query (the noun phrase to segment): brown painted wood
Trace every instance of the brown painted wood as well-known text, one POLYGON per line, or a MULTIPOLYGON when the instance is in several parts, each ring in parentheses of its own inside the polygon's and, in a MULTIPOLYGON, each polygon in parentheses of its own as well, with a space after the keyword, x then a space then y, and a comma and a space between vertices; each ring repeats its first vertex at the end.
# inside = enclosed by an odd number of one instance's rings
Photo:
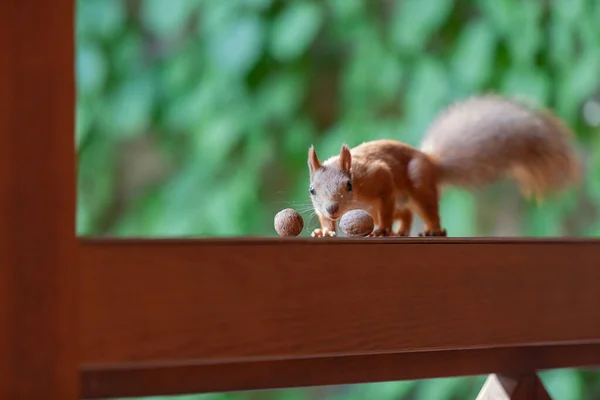
POLYGON ((486 374, 493 372, 514 373, 554 368, 591 366, 599 363, 600 345, 564 345, 560 346, 540 346, 463 350, 403 353, 293 359, 280 359, 242 362, 228 361, 209 363, 149 364, 124 364, 119 366, 103 365, 88 365, 83 367, 82 384, 83 395, 89 399, 148 396, 281 388, 306 386, 344 384, 486 374))
POLYGON ((476 400, 552 400, 538 376, 534 373, 527 373, 519 375, 502 375, 494 374, 490 375, 484 384, 476 400))
POLYGON ((73 0, 37 0, 33 1, 0 1, 0 82, 0 301, 0 399, 30 399, 61 400, 78 399, 79 391, 76 294, 79 287, 75 231, 74 86, 73 28, 73 0))
POLYGON ((467 243, 430 242, 426 239, 409 242, 333 240, 306 240, 227 241, 83 241, 81 250, 82 274, 82 363, 219 361, 225 359, 241 360, 268 357, 304 357, 369 354, 426 350, 480 348, 534 344, 599 341, 600 337, 599 241, 546 242, 542 241, 467 243))

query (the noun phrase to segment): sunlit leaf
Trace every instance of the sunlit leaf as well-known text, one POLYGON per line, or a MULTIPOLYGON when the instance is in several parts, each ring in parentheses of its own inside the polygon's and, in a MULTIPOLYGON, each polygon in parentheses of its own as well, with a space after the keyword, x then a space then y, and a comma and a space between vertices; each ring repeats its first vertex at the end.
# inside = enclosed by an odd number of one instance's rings
POLYGON ((78 38, 91 37, 96 37, 104 39, 112 39, 124 25, 126 15, 124 7, 126 3, 122 0, 78 0, 76 10, 77 14, 76 25, 78 38))
POLYGON ((562 71, 557 82, 558 93, 557 100, 557 106, 563 117, 572 120, 576 118, 583 103, 597 88, 600 83, 600 52, 594 52, 590 51, 582 54, 578 57, 570 60, 570 68, 562 71))
POLYGON ((496 43, 494 33, 488 24, 480 21, 470 23, 464 27, 457 41, 456 49, 451 56, 453 70, 454 74, 466 88, 472 90, 481 88, 491 76, 493 72, 496 43))
POLYGON ((411 144, 418 144, 431 120, 446 106, 449 100, 449 82, 444 68, 438 60, 432 57, 422 57, 414 67, 412 75, 405 93, 405 111, 406 119, 409 124, 409 135, 407 138, 411 144))
POLYGON ((219 27, 219 29, 212 32, 207 38, 208 46, 207 50, 209 59, 216 68, 225 70, 227 72, 240 75, 247 73, 250 68, 256 63, 262 52, 264 43, 265 28, 262 20, 258 16, 248 15, 247 16, 233 19, 219 27))
POLYGON ((515 17, 522 3, 517 0, 477 0, 477 3, 485 16, 487 20, 491 21, 495 30, 501 35, 509 34, 512 28, 515 17))
POLYGON ((587 0, 552 0, 549 4, 553 12, 556 16, 562 19, 567 23, 571 25, 578 24, 580 18, 583 14, 586 7, 587 0))
POLYGON ((103 111, 100 120, 104 135, 108 135, 117 136, 122 138, 142 133, 150 125, 152 117, 151 113, 154 101, 155 89, 152 79, 150 75, 141 75, 133 79, 123 82, 123 84, 110 94, 108 99, 104 105, 103 111))
POLYGON ((322 23, 322 11, 319 5, 309 1, 301 0, 287 3, 281 13, 273 23, 272 31, 270 35, 270 50, 272 55, 276 58, 282 61, 288 61, 296 58, 304 53, 316 36, 322 23))
POLYGON ((184 28, 186 20, 190 17, 191 12, 197 7, 198 0, 145 0, 140 3, 140 14, 143 22, 154 34, 160 37, 168 37, 177 34, 180 30, 184 28))
POLYGON ((302 101, 306 87, 304 77, 300 74, 293 71, 282 71, 277 75, 266 79, 262 86, 259 88, 257 100, 261 106, 260 112, 264 118, 271 120, 273 119, 283 121, 291 119, 302 101))
POLYGON ((406 51, 410 52, 422 50, 424 46, 431 38, 434 32, 441 28, 448 17, 452 9, 453 1, 425 0, 402 0, 394 3, 393 15, 391 19, 391 37, 394 44, 402 51, 406 51))
POLYGON ((76 65, 77 87, 79 93, 87 94, 100 92, 104 87, 108 72, 105 58, 100 48, 92 42, 86 42, 78 46, 76 57, 76 65))
POLYGON ((552 63, 566 69, 569 67, 572 56, 573 57, 575 48, 572 34, 572 30, 566 22, 556 14, 552 14, 551 17, 549 27, 549 45, 547 50, 552 63))
POLYGON ((512 29, 509 35, 507 35, 509 48, 511 53, 511 62, 519 66, 524 66, 535 65, 536 56, 542 45, 545 36, 545 32, 540 29, 543 23, 542 19, 544 8, 543 4, 536 0, 526 0, 521 3, 517 12, 513 14, 512 22, 512 29))

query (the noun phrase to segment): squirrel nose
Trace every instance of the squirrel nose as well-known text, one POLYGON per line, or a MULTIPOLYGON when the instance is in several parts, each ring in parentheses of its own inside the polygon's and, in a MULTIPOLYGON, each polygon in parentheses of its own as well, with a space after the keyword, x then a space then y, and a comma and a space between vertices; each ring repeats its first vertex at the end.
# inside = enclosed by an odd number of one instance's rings
POLYGON ((336 203, 332 203, 334 204, 329 204, 326 208, 327 212, 332 215, 336 213, 339 209, 339 205, 336 203))

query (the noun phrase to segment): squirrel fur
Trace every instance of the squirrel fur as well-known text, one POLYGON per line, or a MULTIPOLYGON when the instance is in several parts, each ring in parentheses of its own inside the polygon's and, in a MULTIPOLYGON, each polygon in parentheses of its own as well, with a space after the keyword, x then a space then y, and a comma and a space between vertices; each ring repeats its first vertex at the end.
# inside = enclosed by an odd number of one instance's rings
POLYGON ((322 226, 311 234, 316 237, 335 236, 337 220, 350 209, 363 209, 371 214, 378 228, 370 236, 409 236, 414 212, 420 216, 425 226, 424 236, 447 236, 440 223, 439 206, 440 191, 447 186, 460 187, 469 190, 480 189, 505 177, 512 177, 526 197, 534 196, 539 199, 562 190, 579 181, 579 164, 572 140, 574 135, 569 128, 547 110, 535 109, 515 100, 496 95, 480 95, 456 102, 440 113, 429 126, 418 149, 396 140, 385 139, 365 142, 351 149, 344 143, 339 154, 321 162, 313 145, 309 148, 308 159, 311 201, 322 226), (391 232, 395 221, 400 224, 397 232, 391 232))

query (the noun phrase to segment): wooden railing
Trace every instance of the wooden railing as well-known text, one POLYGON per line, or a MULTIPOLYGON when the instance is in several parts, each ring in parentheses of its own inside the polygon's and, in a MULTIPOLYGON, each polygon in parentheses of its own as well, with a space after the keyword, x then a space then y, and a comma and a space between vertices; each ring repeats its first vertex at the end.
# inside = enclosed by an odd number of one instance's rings
POLYGON ((72 0, 1 1, 0 20, 3 56, 0 62, 0 177, 2 221, 0 228, 0 398, 62 400, 338 384, 495 373, 485 386, 481 398, 498 395, 494 390, 538 399, 535 371, 550 368, 590 366, 600 363, 600 241, 590 240, 460 240, 456 239, 322 240, 121 240, 77 239, 74 234, 76 186, 73 136, 75 103, 72 0))
POLYGON ((132 396, 320 385, 491 373, 524 373, 546 368, 593 365, 600 362, 600 314, 598 290, 600 244, 594 241, 522 240, 313 240, 182 241, 84 240, 81 244, 81 358, 84 369, 83 392, 87 397, 132 396))

